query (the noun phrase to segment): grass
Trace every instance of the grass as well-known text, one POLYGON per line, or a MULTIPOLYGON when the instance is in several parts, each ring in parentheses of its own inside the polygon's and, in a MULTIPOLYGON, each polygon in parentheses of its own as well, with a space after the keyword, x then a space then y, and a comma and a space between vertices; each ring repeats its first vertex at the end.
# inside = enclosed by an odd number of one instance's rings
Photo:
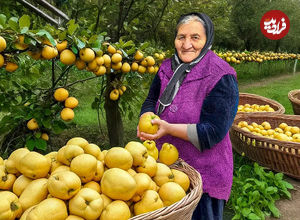
POLYGON ((284 106, 286 110, 285 114, 293 114, 292 106, 288 98, 288 92, 294 89, 299 89, 300 76, 300 72, 296 74, 290 74, 275 78, 267 80, 265 79, 262 81, 258 82, 248 85, 241 85, 239 88, 240 92, 244 92, 251 93, 259 95, 275 100, 280 103, 284 106))
POLYGON ((295 64, 297 64, 296 67, 295 72, 300 71, 300 62, 293 60, 277 60, 273 61, 270 61, 261 63, 253 62, 248 62, 246 63, 233 65, 238 75, 238 79, 240 84, 244 85, 258 80, 265 79, 280 75, 293 72, 295 64))

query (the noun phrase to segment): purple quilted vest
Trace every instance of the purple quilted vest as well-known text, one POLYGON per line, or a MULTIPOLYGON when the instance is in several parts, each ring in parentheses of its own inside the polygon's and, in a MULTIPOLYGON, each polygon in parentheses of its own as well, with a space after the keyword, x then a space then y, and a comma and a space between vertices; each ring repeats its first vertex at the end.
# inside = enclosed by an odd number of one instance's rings
MULTIPOLYGON (((236 73, 233 68, 211 51, 208 52, 201 61, 190 71, 184 80, 176 96, 171 105, 166 108, 160 117, 170 123, 177 123, 194 124, 199 122, 203 101, 223 75, 231 74, 236 77, 236 73)), ((201 152, 189 142, 169 135, 163 137, 157 140, 157 145, 160 150, 162 144, 166 142, 171 143, 176 146, 179 151, 179 156, 189 164, 195 168, 201 174, 203 182, 203 192, 208 193, 213 198, 228 200, 229 198, 232 184, 233 168, 232 146, 229 136, 228 132, 223 140, 208 150, 201 152)), ((161 80, 161 84, 160 97, 173 74, 171 67, 171 60, 169 59, 163 62, 158 73, 161 80)))

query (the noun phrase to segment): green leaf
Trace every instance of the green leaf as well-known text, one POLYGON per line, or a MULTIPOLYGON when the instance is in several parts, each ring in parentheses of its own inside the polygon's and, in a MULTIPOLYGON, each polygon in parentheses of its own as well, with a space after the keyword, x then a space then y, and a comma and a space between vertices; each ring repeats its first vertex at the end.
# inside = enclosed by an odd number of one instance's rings
POLYGON ((29 70, 30 70, 30 72, 35 74, 38 75, 40 74, 40 71, 38 66, 34 65, 32 66, 31 66, 29 70))
POLYGON ((54 121, 53 126, 52 124, 53 131, 57 134, 61 133, 63 130, 67 128, 65 124, 63 122, 59 121, 54 121))
POLYGON ((97 40, 98 36, 99 35, 92 35, 88 41, 89 44, 92 44, 97 40))
POLYGON ((131 40, 129 41, 128 41, 122 45, 122 48, 130 47, 131 45, 131 47, 135 46, 134 42, 131 40))
POLYGON ((59 40, 63 40, 66 39, 67 33, 66 29, 65 31, 63 31, 58 34, 59 40))
POLYGON ((78 24, 75 24, 75 20, 73 19, 69 21, 68 24, 68 34, 73 35, 76 30, 79 26, 78 24))
POLYGON ((126 51, 128 55, 131 55, 135 53, 136 49, 134 47, 126 51))
POLYGON ((266 190, 267 193, 272 194, 277 192, 278 191, 276 187, 267 187, 266 190))
POLYGON ((136 25, 138 25, 140 22, 139 18, 136 18, 132 20, 132 23, 136 25))
POLYGON ((71 49, 75 55, 76 53, 77 55, 78 51, 76 47, 72 45, 71 49))
POLYGON ((51 115, 51 110, 49 109, 45 109, 44 111, 44 115, 47 116, 51 115))
POLYGON ((47 38, 54 47, 56 44, 54 39, 51 34, 47 31, 43 29, 41 30, 39 30, 36 34, 36 35, 41 36, 46 36, 47 38))
POLYGON ((26 147, 31 151, 34 149, 35 145, 35 140, 30 138, 31 139, 27 139, 26 142, 26 147))
POLYGON ((6 25, 6 21, 7 19, 5 15, 4 14, 0 14, 0 24, 2 27, 3 29, 6 25))
POLYGON ((25 27, 29 28, 30 26, 30 16, 28 15, 23 15, 19 20, 19 25, 20 29, 24 28, 25 27))
POLYGON ((96 36, 96 40, 95 38, 93 42, 92 43, 90 38, 89 42, 90 43, 92 48, 94 48, 92 49, 96 51, 100 50, 104 39, 105 38, 101 35, 93 35, 96 36))
POLYGON ((268 207, 272 213, 274 217, 279 218, 280 214, 279 210, 277 209, 274 203, 268 203, 268 207))
POLYGON ((147 48, 148 46, 149 48, 150 43, 148 42, 144 42, 146 43, 141 44, 139 48, 139 50, 143 50, 147 48))
POLYGON ((129 58, 128 54, 121 48, 120 49, 123 55, 123 57, 129 58))
POLYGON ((274 173, 271 171, 269 172, 264 175, 271 179, 274 179, 275 177, 274 173))
POLYGON ((231 219, 234 220, 240 220, 241 219, 241 215, 239 214, 235 214, 233 218, 231 219))
POLYGON ((119 40, 119 46, 122 47, 123 47, 124 43, 123 39, 122 41, 122 36, 119 40))
POLYGON ((294 189, 293 185, 285 181, 282 181, 282 183, 286 188, 290 189, 294 189))
POLYGON ((285 190, 281 190, 281 193, 286 197, 290 199, 291 199, 291 194, 288 190, 284 189, 285 190))
POLYGON ((275 179, 278 180, 282 180, 284 175, 282 174, 284 173, 279 173, 275 174, 275 179))
POLYGON ((261 218, 255 214, 254 213, 250 213, 248 216, 248 219, 253 220, 261 220, 261 218))
POLYGON ((40 138, 36 140, 36 148, 41 150, 45 151, 47 147, 47 142, 44 140, 40 138))
POLYGON ((75 42, 78 48, 81 49, 85 47, 85 43, 80 40, 76 37, 74 37, 75 42))
POLYGON ((242 214, 245 218, 246 217, 251 213, 251 209, 249 208, 243 208, 242 210, 242 214))
POLYGON ((49 118, 45 119, 42 120, 42 125, 46 128, 50 129, 51 127, 51 119, 49 118))
POLYGON ((19 31, 18 18, 14 17, 12 17, 8 20, 8 24, 11 29, 17 32, 19 31))
POLYGON ((0 122, 0 133, 3 134, 4 134, 10 131, 12 128, 11 126, 3 126, 0 122))
POLYGON ((40 138, 41 136, 41 132, 36 132, 35 135, 36 138, 40 138))
POLYGON ((22 97, 20 96, 16 96, 15 98, 18 103, 21 103, 22 101, 22 97))
POLYGON ((256 191, 253 191, 252 195, 255 201, 256 200, 259 198, 260 194, 258 190, 254 190, 256 191))
POLYGON ((253 184, 247 183, 243 186, 243 191, 245 191, 249 188, 253 186, 251 185, 253 184))
MULTIPOLYGON (((36 40, 29 38, 30 39, 26 38, 24 39, 29 41, 27 42, 32 45, 36 46, 37 42, 36 40)), ((28 31, 27 34, 29 33, 28 31)))
POLYGON ((22 34, 24 34, 28 32, 29 28, 27 27, 23 27, 20 32, 22 34))

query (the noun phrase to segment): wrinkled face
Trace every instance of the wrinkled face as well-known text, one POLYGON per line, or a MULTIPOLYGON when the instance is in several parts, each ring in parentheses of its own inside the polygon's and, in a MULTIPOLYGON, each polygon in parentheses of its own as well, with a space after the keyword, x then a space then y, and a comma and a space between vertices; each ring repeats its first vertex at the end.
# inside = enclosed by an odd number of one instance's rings
POLYGON ((179 58, 184 62, 190 62, 196 58, 200 53, 206 42, 206 35, 204 26, 199 22, 197 21, 193 21, 179 26, 177 34, 175 41, 175 47, 177 51, 179 58))

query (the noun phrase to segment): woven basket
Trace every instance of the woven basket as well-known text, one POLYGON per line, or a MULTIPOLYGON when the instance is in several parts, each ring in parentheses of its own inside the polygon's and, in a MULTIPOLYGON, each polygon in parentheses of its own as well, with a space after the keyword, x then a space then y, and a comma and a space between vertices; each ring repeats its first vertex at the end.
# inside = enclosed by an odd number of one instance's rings
POLYGON ((268 105, 274 109, 274 112, 238 112, 239 116, 241 114, 282 114, 285 112, 285 108, 278 102, 274 100, 261 96, 255 94, 245 93, 239 93, 239 105, 243 105, 248 104, 252 105, 253 104, 264 105, 268 105))
POLYGON ((250 159, 257 162, 261 165, 269 168, 275 171, 285 173, 285 174, 295 178, 300 179, 300 143, 286 141, 282 141, 261 136, 256 135, 246 131, 238 127, 237 124, 241 121, 247 121, 249 124, 253 122, 260 124, 265 121, 269 122, 272 128, 278 127, 280 123, 284 122, 291 126, 296 126, 300 127, 300 116, 279 114, 261 115, 255 114, 251 114, 247 115, 243 114, 236 117, 232 126, 230 130, 230 136, 232 143, 233 148, 240 154, 244 153, 250 159))
POLYGON ((300 91, 299 89, 297 90, 292 90, 288 93, 288 97, 292 105, 293 111, 295 115, 300 115, 300 91))
POLYGON ((170 166, 170 168, 175 169, 182 171, 187 174, 190 180, 190 190, 184 198, 177 202, 169 206, 150 212, 135 216, 129 219, 132 220, 182 220, 180 219, 188 220, 192 218, 193 211, 194 211, 202 195, 202 180, 200 174, 192 167, 182 160, 180 158, 176 163, 170 166))

